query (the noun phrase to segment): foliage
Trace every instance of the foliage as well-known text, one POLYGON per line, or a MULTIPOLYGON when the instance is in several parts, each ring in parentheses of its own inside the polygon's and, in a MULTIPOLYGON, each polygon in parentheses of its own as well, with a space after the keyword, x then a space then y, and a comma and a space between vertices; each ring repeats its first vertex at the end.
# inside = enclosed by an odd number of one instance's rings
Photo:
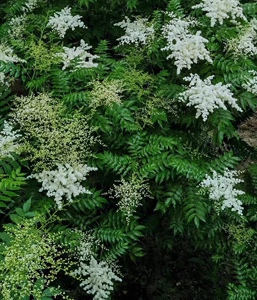
POLYGON ((255 127, 257 99, 256 84, 257 26, 255 1, 232 1, 231 11, 226 11, 228 0, 223 0, 225 12, 213 2, 212 11, 208 13, 208 1, 161 0, 66 0, 62 2, 35 0, 3 0, 0 4, 0 125, 0 147, 13 141, 14 137, 2 127, 8 121, 19 134, 19 151, 13 151, 0 158, 0 257, 0 299, 81 299, 103 299, 112 291, 108 299, 230 299, 256 299, 257 257, 256 252, 257 164, 255 127), (218 188, 219 201, 231 200, 224 211, 219 202, 215 201, 208 181, 218 188), (215 178, 223 178, 224 174, 237 174, 238 178, 226 177, 226 184, 221 182, 215 185, 215 178), (108 287, 106 294, 92 277, 93 272, 99 282, 105 282, 108 287), (242 203, 242 215, 233 210, 235 203, 242 203), (234 197, 229 197, 233 181, 236 186, 234 197), (67 197, 59 207, 56 200, 67 197), (108 271, 112 277, 116 282, 108 281, 108 271), (84 180, 88 170, 95 170, 84 180))

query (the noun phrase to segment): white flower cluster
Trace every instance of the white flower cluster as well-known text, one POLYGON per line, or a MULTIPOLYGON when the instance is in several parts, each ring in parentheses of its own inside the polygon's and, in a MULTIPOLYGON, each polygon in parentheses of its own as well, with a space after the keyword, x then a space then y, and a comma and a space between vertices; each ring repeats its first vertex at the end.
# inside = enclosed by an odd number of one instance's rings
POLYGON ((120 95, 124 90, 124 82, 121 80, 117 80, 113 79, 115 80, 111 80, 95 81, 93 83, 93 89, 90 94, 91 96, 90 106, 95 108, 102 105, 112 107, 114 103, 120 105, 122 101, 121 100, 121 95, 120 95))
POLYGON ((93 295, 93 300, 103 300, 108 298, 110 294, 113 289, 113 281, 122 281, 121 278, 116 275, 111 265, 103 261, 99 263, 97 261, 92 255, 89 264, 87 264, 80 260, 80 265, 78 269, 73 273, 85 278, 80 284, 87 293, 93 295))
POLYGON ((10 30, 9 28, 8 32, 12 37, 17 38, 22 38, 22 34, 25 30, 27 23, 27 14, 31 13, 37 6, 40 0, 28 0, 28 1, 24 3, 23 7, 21 8, 22 14, 19 16, 13 17, 9 22, 10 30))
POLYGON ((148 184, 143 183, 135 177, 131 177, 133 178, 129 181, 126 181, 123 177, 121 180, 119 185, 114 184, 112 189, 111 189, 107 192, 110 194, 110 198, 120 199, 116 206, 118 206, 120 211, 125 215, 126 219, 126 220, 129 224, 131 218, 136 210, 141 204, 142 206, 142 200, 146 197, 151 198, 151 197, 148 184))
POLYGON ((232 39, 228 41, 227 46, 228 50, 230 50, 234 51, 236 55, 248 55, 252 56, 257 54, 257 46, 256 48, 257 40, 257 19, 253 18, 245 27, 243 27, 241 34, 236 38, 232 39))
POLYGON ((63 65, 64 64, 62 69, 64 70, 70 66, 74 66, 75 70, 77 69, 86 68, 91 68, 96 67, 99 65, 97 63, 93 62, 94 59, 99 58, 99 56, 90 54, 87 50, 91 48, 84 40, 80 40, 80 46, 78 47, 69 48, 67 47, 63 47, 64 51, 63 53, 58 53, 55 55, 62 58, 63 65))
POLYGON ((21 38, 26 26, 27 21, 27 17, 25 14, 20 16, 12 18, 9 23, 10 29, 9 28, 8 32, 12 37, 17 38, 21 38))
POLYGON ((243 15, 243 11, 238 0, 204 0, 199 4, 192 7, 194 9, 198 8, 202 8, 203 11, 207 12, 206 15, 207 17, 211 18, 211 27, 215 26, 216 22, 218 22, 222 25, 224 20, 231 18, 234 22, 236 18, 241 18, 245 20, 246 20, 245 16, 243 15))
POLYGON ((210 193, 209 194, 210 199, 217 201, 222 201, 221 209, 223 210, 226 208, 231 208, 232 211, 237 211, 241 216, 243 211, 242 202, 236 197, 239 195, 245 194, 242 190, 235 189, 235 185, 244 181, 234 177, 238 176, 239 172, 234 170, 230 171, 231 170, 226 169, 223 176, 214 171, 212 177, 206 175, 206 179, 201 182, 200 186, 209 189, 210 193))
POLYGON ((168 24, 165 24, 162 28, 162 32, 167 40, 167 46, 161 49, 163 51, 167 50, 173 52, 166 59, 175 58, 175 64, 177 67, 177 74, 180 74, 180 71, 184 68, 191 69, 191 65, 198 62, 198 60, 206 60, 212 64, 212 59, 210 58, 209 51, 205 48, 205 44, 209 41, 201 36, 201 31, 197 31, 196 34, 191 34, 189 30, 190 26, 193 26, 197 24, 195 20, 176 18, 173 13, 168 14, 171 19, 168 24))
POLYGON ((88 194, 92 193, 80 184, 81 181, 85 180, 87 174, 91 171, 95 171, 98 169, 93 167, 89 167, 86 165, 79 164, 76 168, 74 168, 68 164, 62 165, 57 163, 58 170, 47 171, 45 170, 40 173, 36 174, 32 174, 27 178, 36 178, 38 182, 42 182, 42 186, 39 191, 47 190, 47 196, 50 197, 54 196, 54 199, 59 209, 61 210, 63 206, 63 196, 70 202, 74 201, 72 198, 77 196, 80 194, 88 194))
POLYGON ((18 148, 19 148, 19 144, 16 143, 17 139, 18 139, 22 136, 15 131, 13 131, 13 126, 5 120, 4 123, 4 127, 0 134, 0 158, 4 157, 8 157, 11 156, 10 152, 17 152, 18 148))
POLYGON ((96 250, 96 248, 101 246, 101 244, 100 240, 95 237, 92 233, 92 231, 88 231, 84 232, 80 230, 75 229, 75 232, 80 235, 80 242, 76 250, 78 259, 79 259, 79 262, 84 262, 90 261, 92 254, 93 256, 96 250))
POLYGON ((125 29, 125 35, 117 39, 120 43, 121 45, 135 43, 136 45, 143 44, 145 45, 153 38, 154 34, 154 30, 153 25, 149 26, 148 21, 146 18, 138 18, 133 22, 127 17, 124 18, 126 19, 121 22, 115 24, 113 25, 118 26, 124 29, 125 29))
POLYGON ((63 38, 67 30, 70 29, 74 30, 77 27, 86 28, 85 24, 80 20, 82 17, 78 15, 72 16, 71 13, 71 9, 72 8, 68 7, 63 8, 60 12, 56 12, 53 16, 49 18, 48 26, 52 27, 54 31, 56 31, 58 35, 62 38, 63 38))
POLYGON ((22 11, 25 13, 29 13, 35 9, 39 1, 40 0, 28 0, 24 5, 22 8, 22 11))
POLYGON ((252 76, 252 78, 248 79, 248 81, 244 84, 241 86, 244 88, 249 92, 253 93, 251 94, 257 95, 257 72, 253 70, 249 72, 252 76))
POLYGON ((206 121, 209 114, 213 112, 217 108, 221 108, 227 111, 227 108, 223 102, 228 102, 232 107, 241 112, 242 110, 236 103, 237 100, 233 96, 232 92, 229 90, 230 84, 223 85, 220 83, 213 85, 211 82, 214 76, 210 76, 204 80, 201 80, 198 74, 190 74, 190 76, 183 79, 190 82, 189 89, 179 95, 179 100, 183 102, 187 102, 187 106, 194 106, 197 110, 196 114, 196 118, 202 115, 203 121, 206 121))
POLYGON ((13 48, 12 50, 9 46, 8 46, 4 44, 0 44, 0 61, 2 61, 6 63, 13 62, 11 63, 18 62, 26 62, 25 60, 18 58, 18 56, 14 54, 13 48))
POLYGON ((6 79, 6 76, 4 72, 0 72, 0 85, 9 86, 10 86, 10 82, 6 79))

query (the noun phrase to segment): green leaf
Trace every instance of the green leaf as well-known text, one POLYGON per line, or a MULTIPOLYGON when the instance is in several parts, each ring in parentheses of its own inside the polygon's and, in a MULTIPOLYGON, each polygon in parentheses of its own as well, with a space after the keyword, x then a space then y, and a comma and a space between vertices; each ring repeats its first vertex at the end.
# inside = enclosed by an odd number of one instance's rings
POLYGON ((197 228, 199 228, 199 219, 196 215, 194 218, 194 222, 197 228))
POLYGON ((14 223, 19 224, 20 223, 22 219, 21 216, 20 216, 16 214, 10 214, 10 216, 9 214, 10 218, 14 223))
POLYGON ((2 163, 2 164, 6 173, 9 175, 11 175, 12 169, 12 167, 10 165, 3 162, 2 163))
POLYGON ((29 198, 23 205, 23 209, 24 213, 25 213, 29 212, 31 205, 31 198, 29 198))
POLYGON ((3 194, 11 197, 15 197, 19 195, 11 191, 3 191, 3 194))
POLYGON ((28 212, 23 215, 26 217, 35 217, 36 216, 36 212, 28 212))
POLYGON ((43 292, 43 295, 47 297, 49 297, 53 295, 53 294, 50 288, 46 288, 43 292))
POLYGON ((142 251, 142 248, 137 246, 134 247, 130 250, 132 254, 136 257, 142 257, 146 254, 142 251))
POLYGON ((20 216, 23 217, 24 217, 24 212, 21 208, 17 207, 19 208, 15 208, 16 213, 20 216))
POLYGON ((0 235, 0 240, 1 238, 4 242, 9 243, 10 241, 10 236, 5 232, 1 232, 0 235))

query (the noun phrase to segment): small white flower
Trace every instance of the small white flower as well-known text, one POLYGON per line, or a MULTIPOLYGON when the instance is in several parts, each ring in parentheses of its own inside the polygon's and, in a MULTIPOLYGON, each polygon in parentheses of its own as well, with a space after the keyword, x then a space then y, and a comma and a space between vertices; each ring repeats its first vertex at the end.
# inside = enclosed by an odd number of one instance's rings
POLYGON ((236 197, 245 193, 244 192, 235 188, 235 185, 244 181, 235 177, 238 176, 239 172, 234 170, 230 171, 231 170, 226 169, 223 176, 214 171, 212 177, 206 175, 206 179, 201 182, 200 186, 209 189, 209 195, 210 199, 217 201, 222 201, 221 209, 223 210, 226 208, 231 208, 232 211, 237 211, 241 216, 243 211, 242 202, 236 197))
POLYGON ((13 49, 12 49, 8 46, 4 44, 0 44, 0 61, 4 61, 2 62, 6 63, 13 62, 11 63, 17 62, 26 62, 26 61, 17 57, 17 55, 15 55, 13 49))
POLYGON ((12 155, 9 153, 13 152, 15 152, 18 150, 19 146, 20 145, 15 142, 22 136, 13 130, 13 126, 5 120, 4 123, 4 127, 2 131, 0 133, 0 158, 6 157, 10 157, 12 155))
POLYGON ((0 85, 3 85, 8 87, 9 85, 10 87, 10 83, 6 78, 5 73, 1 72, 0 73, 0 85))
POLYGON ((211 18, 211 27, 215 26, 216 22, 217 22, 222 25, 225 19, 229 19, 230 17, 233 21, 237 18, 241 18, 246 21, 245 15, 244 17, 242 7, 240 7, 240 2, 237 0, 204 0, 199 4, 192 7, 193 9, 200 8, 205 12, 207 17, 211 18))
POLYGON ((109 190, 110 198, 114 198, 120 200, 117 204, 119 210, 125 215, 127 223, 129 223, 131 218, 136 210, 142 203, 144 197, 151 198, 149 187, 149 185, 139 180, 133 175, 130 181, 126 181, 122 178, 119 185, 114 184, 112 189, 109 190))
POLYGON ((17 38, 21 38, 26 26, 27 21, 27 17, 25 14, 20 16, 12 18, 9 22, 9 24, 10 28, 8 32, 12 37, 17 38))
POLYGON ((131 20, 127 17, 124 18, 126 19, 121 22, 115 24, 113 25, 118 26, 124 29, 125 29, 125 35, 117 39, 120 43, 121 45, 135 43, 136 45, 143 44, 145 45, 153 38, 154 34, 154 30, 153 25, 149 25, 147 19, 145 18, 138 18, 133 22, 129 21, 131 20))
POLYGON ((202 115, 203 121, 206 121, 209 114, 213 112, 217 108, 221 108, 227 111, 227 108, 223 102, 228 102, 232 107, 241 112, 242 110, 236 103, 237 99, 233 97, 233 93, 229 90, 230 84, 223 85, 220 83, 213 85, 211 82, 214 76, 210 76, 204 80, 201 80, 198 74, 190 74, 190 76, 183 79, 190 82, 189 87, 186 91, 180 94, 179 100, 183 102, 187 102, 187 106, 194 106, 197 110, 196 114, 196 118, 202 115))
POLYGON ((247 91, 253 93, 251 94, 257 95, 257 72, 253 70, 248 72, 251 74, 251 78, 248 79, 246 83, 242 84, 242 87, 246 89, 247 91))
POLYGON ((22 8, 22 11, 26 13, 29 13, 35 9, 39 1, 40 0, 28 0, 24 5, 22 8))
POLYGON ((229 51, 233 51, 236 55, 247 55, 252 56, 257 54, 257 19, 253 18, 250 22, 243 27, 242 26, 241 32, 238 37, 228 40, 226 46, 229 51))
POLYGON ((91 192, 81 185, 80 182, 86 179, 86 175, 91 171, 95 171, 98 169, 93 167, 89 167, 86 165, 79 165, 74 168, 68 164, 63 165, 59 164, 57 166, 58 170, 47 171, 45 170, 40 173, 36 174, 32 174, 27 178, 36 178, 38 182, 42 182, 42 186, 39 191, 41 192, 47 190, 47 197, 53 197, 59 209, 61 210, 63 206, 63 196, 70 202, 72 202, 74 197, 78 196, 80 194, 91 194, 91 192), (80 174, 77 178, 76 174, 80 174))
POLYGON ((56 12, 53 16, 49 18, 48 26, 52 27, 54 31, 56 31, 61 38, 63 38, 67 30, 70 29, 75 30, 76 27, 86 28, 85 24, 80 20, 82 17, 78 15, 72 16, 71 13, 71 9, 72 8, 68 7, 63 8, 60 12, 56 12))
POLYGON ((74 66, 74 69, 89 68, 97 67, 99 65, 96 63, 92 61, 95 59, 100 57, 96 55, 93 55, 86 50, 92 48, 83 40, 80 41, 80 46, 71 48, 65 47, 63 47, 64 52, 62 53, 58 53, 55 55, 62 58, 63 65, 64 64, 62 69, 64 70, 70 66, 74 66))
POLYGON ((124 83, 122 80, 118 80, 112 79, 114 80, 93 81, 93 89, 90 94, 91 94, 90 101, 90 106, 95 108, 102 105, 112 107, 114 103, 120 105, 122 101, 121 99, 121 95, 120 95, 124 90, 124 83))
POLYGON ((177 74, 179 74, 183 68, 191 69, 191 65, 198 62, 200 60, 206 60, 212 64, 212 60, 209 51, 205 48, 205 44, 209 41, 201 36, 201 31, 197 31, 196 34, 192 34, 189 30, 190 26, 193 26, 197 24, 196 20, 176 18, 171 12, 168 16, 172 19, 168 23, 163 26, 162 32, 167 41, 167 46, 161 49, 163 51, 167 50, 173 52, 167 56, 167 59, 174 58, 175 60, 175 64, 177 67, 177 74))

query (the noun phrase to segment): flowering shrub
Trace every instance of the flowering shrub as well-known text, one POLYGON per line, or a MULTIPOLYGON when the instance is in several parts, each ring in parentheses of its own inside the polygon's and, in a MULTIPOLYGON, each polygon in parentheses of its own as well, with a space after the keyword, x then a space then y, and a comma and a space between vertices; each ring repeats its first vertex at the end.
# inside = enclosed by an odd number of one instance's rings
MULTIPOLYGON (((4 257, 0 264, 1 276, 0 274, 1 286, 1 291, 4 299, 15 299, 21 297, 28 297, 31 293, 37 300, 44 296, 44 291, 57 277, 58 273, 66 268, 67 273, 73 262, 61 257, 68 252, 64 249, 60 249, 56 243, 57 235, 47 233, 44 229, 37 228, 36 225, 37 221, 32 219, 33 220, 27 220, 16 226, 10 227, 6 227, 5 232, 5 239, 7 242, 1 252, 2 257, 4 257), (17 263, 19 266, 18 270, 16 267, 17 263)), ((58 294, 57 290, 51 295, 58 294)))
POLYGON ((163 1, 123 0, 107 1, 99 0, 52 1, 34 0, 2 0, 0 6, 0 146, 0 299, 70 299, 210 299, 228 300, 243 299, 257 299, 256 210, 257 199, 256 118, 257 94, 256 81, 256 1, 198 0, 191 1, 173 0, 163 1))
POLYGON ((27 155, 27 159, 33 163, 36 171, 44 169, 47 170, 52 169, 57 163, 62 164, 68 164, 75 165, 80 163, 84 159, 90 155, 90 148, 95 144, 97 140, 93 135, 93 128, 90 128, 85 117, 78 114, 71 117, 61 117, 61 112, 65 110, 65 106, 46 94, 39 94, 38 96, 18 97, 15 99, 13 111, 10 115, 23 131, 24 137, 23 152, 27 155), (32 138, 30 141, 28 137, 32 138))

